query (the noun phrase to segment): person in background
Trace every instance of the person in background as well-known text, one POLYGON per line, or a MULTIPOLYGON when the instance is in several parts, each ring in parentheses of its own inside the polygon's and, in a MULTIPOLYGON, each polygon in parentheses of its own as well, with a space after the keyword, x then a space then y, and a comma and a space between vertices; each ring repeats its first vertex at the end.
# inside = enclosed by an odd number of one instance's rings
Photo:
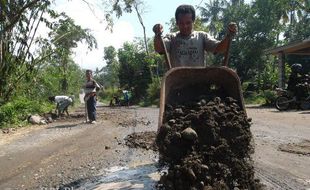
POLYGON ((55 112, 56 112, 58 117, 64 114, 65 111, 68 117, 69 116, 68 109, 69 106, 72 105, 73 105, 73 98, 68 96, 51 96, 47 98, 52 102, 55 102, 56 104, 55 112))
POLYGON ((129 106, 129 92, 130 91, 126 90, 121 91, 123 92, 124 100, 125 105, 128 106, 129 106))
POLYGON ((303 73, 303 68, 301 64, 297 63, 296 63, 291 66, 291 73, 288 80, 287 89, 289 91, 296 96, 297 100, 301 100, 303 97, 307 96, 307 87, 309 80, 307 75, 303 73))
POLYGON ((86 106, 88 118, 89 119, 88 122, 92 124, 95 124, 96 122, 96 105, 97 103, 96 92, 100 90, 101 86, 92 78, 92 71, 90 70, 86 70, 86 83, 84 87, 84 90, 85 94, 84 99, 86 106))
POLYGON ((167 34, 163 39, 163 43, 161 35, 163 31, 163 27, 160 23, 153 26, 153 31, 155 34, 154 41, 154 45, 155 51, 161 54, 165 54, 165 46, 170 58, 171 67, 178 67, 182 66, 193 67, 201 67, 205 66, 205 51, 216 53, 222 53, 226 52, 227 48, 232 37, 236 34, 237 30, 237 25, 233 22, 229 24, 226 36, 222 41, 217 41, 207 33, 203 31, 194 31, 193 29, 195 18, 195 10, 193 6, 189 5, 180 5, 176 10, 175 14, 176 24, 179 30, 178 32, 167 34))

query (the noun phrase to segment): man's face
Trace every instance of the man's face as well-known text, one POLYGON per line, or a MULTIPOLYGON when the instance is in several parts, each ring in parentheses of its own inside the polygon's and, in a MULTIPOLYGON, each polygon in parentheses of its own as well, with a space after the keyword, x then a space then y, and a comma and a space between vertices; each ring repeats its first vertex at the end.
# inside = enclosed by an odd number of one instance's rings
POLYGON ((192 14, 188 13, 190 14, 179 14, 178 17, 177 23, 176 23, 178 27, 181 34, 182 35, 187 36, 191 34, 193 26, 192 14))
POLYGON ((89 80, 91 78, 92 74, 91 72, 86 72, 86 78, 89 80))

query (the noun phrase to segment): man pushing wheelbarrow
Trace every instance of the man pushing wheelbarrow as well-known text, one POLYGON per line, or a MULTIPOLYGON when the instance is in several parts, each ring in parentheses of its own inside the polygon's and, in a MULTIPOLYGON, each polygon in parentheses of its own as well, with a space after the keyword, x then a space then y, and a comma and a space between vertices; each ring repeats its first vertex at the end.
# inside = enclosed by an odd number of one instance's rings
POLYGON ((236 99, 240 107, 244 108, 243 98, 242 96, 239 77, 234 71, 226 67, 228 64, 228 57, 229 49, 232 37, 237 33, 237 24, 232 22, 228 26, 227 33, 224 39, 221 41, 216 40, 207 33, 203 31, 197 31, 193 30, 194 21, 196 16, 194 7, 190 5, 180 5, 176 10, 175 14, 176 24, 179 29, 177 32, 168 34, 162 38, 163 28, 162 24, 155 24, 153 27, 153 32, 155 33, 154 42, 155 51, 165 55, 168 71, 163 78, 161 90, 160 103, 159 126, 162 124, 165 105, 179 101, 184 102, 184 96, 195 96, 204 92, 198 92, 200 89, 196 89, 197 92, 185 92, 181 90, 189 85, 205 83, 205 85, 222 87, 227 92, 226 94, 236 99), (223 64, 224 67, 207 67, 205 63, 205 51, 215 53, 225 53, 223 64))
POLYGON ((176 9, 175 18, 179 31, 169 34, 162 38, 163 27, 158 23, 152 28, 155 33, 154 44, 155 49, 158 53, 165 54, 168 70, 163 77, 161 85, 159 119, 156 140, 160 156, 160 161, 166 163, 168 172, 163 175, 160 180, 160 185, 168 189, 186 190, 191 189, 234 189, 238 187, 242 189, 252 189, 254 172, 250 161, 251 145, 251 134, 242 96, 240 80, 236 72, 228 67, 228 54, 232 36, 238 31, 235 23, 229 24, 226 36, 222 41, 217 41, 205 32, 192 30, 195 19, 195 9, 190 5, 181 5, 176 9), (225 53, 223 66, 205 66, 205 51, 215 53, 225 53), (240 166, 245 169, 241 171, 240 166))

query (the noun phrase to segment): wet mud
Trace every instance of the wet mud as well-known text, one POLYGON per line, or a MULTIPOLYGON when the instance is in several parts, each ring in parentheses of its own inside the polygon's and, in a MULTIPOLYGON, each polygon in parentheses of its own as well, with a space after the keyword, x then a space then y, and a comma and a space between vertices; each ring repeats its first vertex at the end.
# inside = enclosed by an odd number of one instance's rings
POLYGON ((126 145, 131 148, 144 148, 142 149, 157 151, 158 149, 158 148, 155 142, 156 135, 157 135, 155 131, 149 131, 147 132, 133 133, 127 136, 124 140, 126 145))
POLYGON ((158 187, 160 189, 179 189, 177 190, 199 189, 203 190, 210 189, 260 189, 259 180, 254 178, 254 172, 253 161, 251 156, 254 151, 252 143, 252 134, 250 130, 250 123, 251 119, 247 118, 246 113, 238 106, 237 101, 229 97, 223 98, 223 96, 207 96, 180 104, 179 102, 172 105, 166 105, 163 124, 160 128, 156 140, 160 155, 160 162, 168 168, 167 172, 161 176, 158 187))

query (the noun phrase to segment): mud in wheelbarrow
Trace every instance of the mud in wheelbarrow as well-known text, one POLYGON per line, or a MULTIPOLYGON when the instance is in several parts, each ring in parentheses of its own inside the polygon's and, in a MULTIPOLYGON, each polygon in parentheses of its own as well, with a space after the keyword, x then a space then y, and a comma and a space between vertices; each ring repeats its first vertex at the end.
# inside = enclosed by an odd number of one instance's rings
POLYGON ((244 103, 241 87, 240 80, 237 74, 233 70, 226 67, 182 67, 176 67, 178 68, 173 68, 168 71, 163 78, 161 86, 160 99, 160 107, 158 127, 161 127, 164 121, 165 106, 168 104, 173 105, 183 104, 189 101, 193 101, 197 100, 202 97, 210 96, 206 98, 213 98, 213 96, 218 96, 221 98, 230 97, 234 98, 241 109, 245 112, 244 103))

